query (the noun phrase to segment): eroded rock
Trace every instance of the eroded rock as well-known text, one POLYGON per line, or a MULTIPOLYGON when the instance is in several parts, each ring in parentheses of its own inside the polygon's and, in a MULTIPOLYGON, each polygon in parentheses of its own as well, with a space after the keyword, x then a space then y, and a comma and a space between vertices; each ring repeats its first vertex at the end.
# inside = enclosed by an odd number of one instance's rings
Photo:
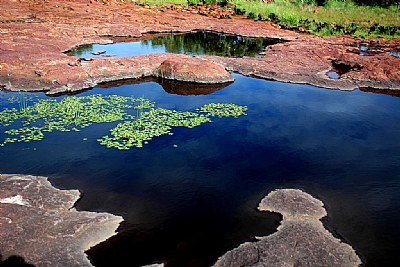
POLYGON ((281 189, 269 193, 261 202, 258 209, 262 211, 280 212, 283 216, 283 220, 278 228, 277 232, 268 236, 259 238, 258 242, 247 242, 227 253, 218 259, 214 266, 219 267, 256 266, 266 266, 271 267, 280 266, 333 266, 344 267, 359 266, 361 261, 353 249, 349 245, 342 242, 325 229, 320 219, 326 215, 326 211, 323 207, 323 203, 310 195, 300 190, 292 189, 281 189))
POLYGON ((225 68, 218 64, 199 58, 188 57, 180 60, 176 59, 168 59, 161 63, 157 71, 157 76, 163 79, 166 79, 179 81, 211 84, 218 83, 222 83, 231 82, 234 80, 230 73, 225 70, 225 68))
POLYGON ((77 211, 72 207, 81 195, 77 190, 60 190, 53 187, 45 177, 25 175, 0 174, 0 253, 4 260, 13 255, 19 255, 28 263, 38 266, 92 266, 84 251, 114 235, 117 228, 122 221, 122 217, 104 213, 77 211))

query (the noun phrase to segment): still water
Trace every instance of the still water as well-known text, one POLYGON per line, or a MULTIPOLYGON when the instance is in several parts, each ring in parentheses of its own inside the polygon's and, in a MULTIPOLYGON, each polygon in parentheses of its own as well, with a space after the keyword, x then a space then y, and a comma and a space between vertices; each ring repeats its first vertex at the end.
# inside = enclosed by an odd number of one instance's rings
MULTIPOLYGON (((66 189, 78 189, 84 194, 76 206, 79 210, 104 211, 123 216, 125 220, 114 237, 87 252, 95 266, 139 266, 156 262, 165 262, 169 266, 209 266, 226 251, 254 238, 275 232, 281 218, 277 215, 256 210, 259 200, 269 192, 277 188, 299 188, 324 201, 328 214, 323 223, 329 230, 353 246, 367 266, 395 266, 399 261, 400 227, 400 97, 357 91, 347 92, 256 79, 234 74, 235 82, 226 86, 207 90, 195 90, 195 86, 172 88, 153 81, 133 84, 115 84, 108 88, 95 88, 76 96, 95 94, 144 97, 156 102, 157 107, 187 111, 192 111, 206 103, 217 102, 248 106, 247 116, 217 119, 192 129, 173 128, 174 135, 158 137, 142 148, 123 151, 103 147, 95 140, 107 133, 116 123, 92 125, 79 132, 48 133, 42 141, 8 144, 0 149, 0 173, 18 173, 48 176, 55 186, 66 189)), ((16 94, 2 92, 0 104, 3 108, 9 106, 7 99, 16 94)), ((4 139, 4 129, 0 128, 0 140, 4 139)), ((36 93, 39 98, 47 96, 36 93)))
POLYGON ((266 46, 284 42, 282 39, 274 38, 254 38, 230 35, 220 33, 201 31, 193 32, 181 34, 157 34, 157 36, 152 38, 152 35, 148 35, 146 40, 137 40, 129 41, 128 39, 123 42, 117 42, 110 44, 89 44, 78 46, 67 53, 71 55, 86 59, 92 58, 111 57, 128 57, 135 56, 158 53, 172 53, 194 55, 212 55, 230 57, 260 57, 260 54, 266 46))

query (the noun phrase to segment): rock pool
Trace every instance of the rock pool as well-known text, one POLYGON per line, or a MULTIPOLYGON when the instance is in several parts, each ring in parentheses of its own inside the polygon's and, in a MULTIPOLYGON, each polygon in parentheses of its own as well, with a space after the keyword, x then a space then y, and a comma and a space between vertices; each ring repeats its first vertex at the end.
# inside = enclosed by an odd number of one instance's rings
MULTIPOLYGON (((357 91, 346 92, 256 79, 233 74, 236 82, 200 95, 190 86, 184 95, 176 93, 186 89, 180 88, 170 95, 155 81, 132 84, 122 84, 107 88, 98 88, 75 95, 81 97, 99 94, 105 97, 113 95, 150 99, 159 107, 172 110, 193 111, 208 103, 233 103, 248 108, 246 116, 212 119, 213 123, 206 123, 194 128, 175 127, 172 135, 159 136, 141 148, 133 148, 123 151, 102 146, 97 140, 120 122, 96 123, 78 131, 46 133, 42 141, 10 143, 0 148, 0 173, 16 173, 48 176, 55 186, 66 189, 79 189, 84 194, 76 206, 78 210, 101 211, 123 216, 124 220, 117 235, 87 252, 94 266, 116 266, 128 261, 132 267, 158 262, 165 262, 170 266, 210 266, 223 254, 244 242, 253 240, 254 236, 264 236, 275 231, 281 218, 277 214, 261 213, 255 209, 261 198, 275 188, 299 188, 316 196, 325 203, 328 217, 322 220, 326 228, 352 245, 367 266, 388 266, 398 260, 398 245, 400 241, 400 171, 400 97, 357 91)), ((22 104, 9 101, 21 93, 0 92, 1 109, 22 104)), ((29 99, 27 106, 42 98, 50 98, 41 93, 23 93, 29 99)), ((6 139, 3 125, 0 129, 0 140, 6 139)), ((51 97, 58 102, 66 96, 51 97)))
POLYGON ((121 38, 116 38, 116 42, 109 44, 89 44, 78 46, 67 53, 84 59, 108 57, 127 57, 159 53, 172 53, 194 55, 211 55, 229 57, 260 57, 266 46, 284 42, 281 38, 254 38, 204 31, 195 31, 197 32, 179 33, 149 34, 140 38, 122 38, 123 42, 119 42, 121 38))

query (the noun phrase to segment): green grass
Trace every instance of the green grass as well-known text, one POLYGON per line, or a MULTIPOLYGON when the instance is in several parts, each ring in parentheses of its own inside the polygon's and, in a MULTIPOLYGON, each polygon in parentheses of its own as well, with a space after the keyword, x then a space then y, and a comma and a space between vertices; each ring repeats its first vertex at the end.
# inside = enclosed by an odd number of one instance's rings
MULTIPOLYGON (((267 20, 275 22, 285 28, 294 29, 301 29, 316 35, 326 36, 347 34, 355 37, 372 38, 400 38, 400 9, 395 6, 384 7, 372 6, 362 6, 354 4, 351 0, 327 0, 324 6, 317 6, 314 0, 273 0, 273 2, 267 4, 260 0, 218 0, 218 2, 229 2, 235 4, 235 11, 256 20, 267 20)), ((130 0, 138 4, 161 5, 179 5, 186 6, 192 4, 196 4, 201 0, 130 0)), ((212 2, 212 0, 203 0, 207 3, 212 2)))
POLYGON ((395 5, 387 8, 366 6, 359 6, 350 1, 328 0, 325 6, 321 7, 311 4, 298 4, 299 1, 280 0, 276 0, 272 3, 268 4, 259 1, 247 0, 229 0, 236 5, 236 9, 251 18, 259 20, 270 20, 284 27, 297 29, 302 28, 316 35, 337 35, 346 34, 358 37, 371 38, 400 38, 400 11, 395 5))

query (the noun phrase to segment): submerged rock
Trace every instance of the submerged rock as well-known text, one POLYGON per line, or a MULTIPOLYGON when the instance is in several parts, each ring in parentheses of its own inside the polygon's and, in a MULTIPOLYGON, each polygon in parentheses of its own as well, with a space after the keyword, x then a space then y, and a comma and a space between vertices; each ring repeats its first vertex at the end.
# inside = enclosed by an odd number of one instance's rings
POLYGON ((351 246, 342 242, 325 229, 320 219, 327 215, 326 211, 323 207, 323 203, 304 192, 300 190, 290 189, 281 189, 269 193, 261 202, 258 209, 262 211, 280 212, 283 216, 283 220, 278 228, 277 232, 268 236, 259 238, 258 242, 247 242, 227 253, 218 259, 214 267, 240 266, 338 266, 342 267, 359 266, 361 261, 351 246))
POLYGON ((122 217, 104 213, 77 211, 72 207, 81 195, 78 190, 61 190, 54 188, 46 178, 37 176, 8 174, 0 174, 0 254, 4 260, 16 254, 21 257, 28 263, 37 266, 92 266, 84 251, 114 235, 117 228, 122 221, 122 217))

